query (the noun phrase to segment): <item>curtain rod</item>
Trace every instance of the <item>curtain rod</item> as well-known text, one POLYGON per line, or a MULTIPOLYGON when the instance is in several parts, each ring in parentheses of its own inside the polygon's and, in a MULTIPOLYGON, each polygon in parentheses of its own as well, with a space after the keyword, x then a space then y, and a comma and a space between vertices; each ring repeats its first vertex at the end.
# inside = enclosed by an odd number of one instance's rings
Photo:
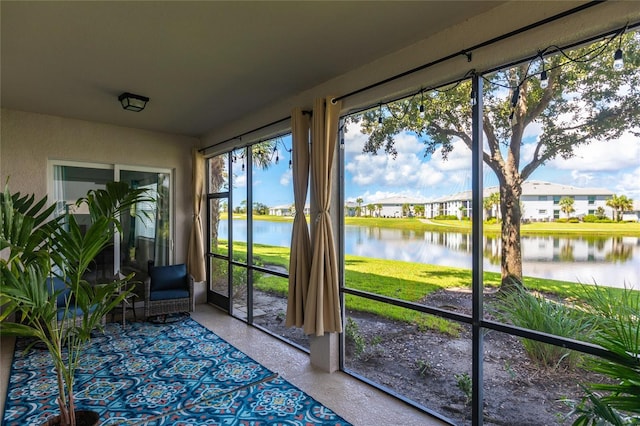
POLYGON ((403 72, 356 90, 332 99, 332 102, 336 102, 352 96, 396 80, 406 76, 428 68, 462 55, 467 57, 467 61, 471 62, 472 58, 472 51, 498 42, 546 24, 574 14, 589 8, 605 2, 607 0, 595 0, 544 19, 533 23, 491 39, 472 46, 455 53, 450 54, 438 59, 403 72))
POLYGON ((236 139, 240 139, 247 135, 283 122, 291 119, 291 115, 287 117, 283 118, 272 122, 251 130, 243 133, 234 137, 232 137, 212 145, 199 149, 199 152, 204 152, 216 146, 236 139))
MULTIPOLYGON (((553 54, 566 49, 570 49, 584 44, 593 42, 604 37, 622 33, 628 30, 632 30, 640 27, 640 21, 635 23, 625 25, 625 27, 612 30, 584 39, 565 45, 551 49, 546 51, 545 55, 553 54)), ((418 91, 412 92, 408 94, 404 94, 391 98, 385 98, 384 104, 392 103, 402 99, 417 95, 421 92, 451 85, 456 84, 469 78, 472 72, 477 74, 478 70, 472 69, 463 76, 459 78, 445 82, 437 86, 422 88, 418 91)), ((541 56, 537 53, 525 58, 519 59, 509 63, 499 65, 493 68, 482 70, 482 74, 490 73, 526 62, 528 62, 541 56)), ((366 106, 358 109, 348 111, 350 115, 371 109, 376 108, 379 104, 366 106)))
MULTIPOLYGON (((224 143, 232 141, 236 139, 240 139, 247 135, 281 123, 291 119, 291 115, 287 117, 283 118, 261 126, 245 132, 239 135, 227 139, 200 149, 197 151, 204 152, 207 150, 224 143)), ((302 114, 312 116, 312 111, 302 111, 302 114)))

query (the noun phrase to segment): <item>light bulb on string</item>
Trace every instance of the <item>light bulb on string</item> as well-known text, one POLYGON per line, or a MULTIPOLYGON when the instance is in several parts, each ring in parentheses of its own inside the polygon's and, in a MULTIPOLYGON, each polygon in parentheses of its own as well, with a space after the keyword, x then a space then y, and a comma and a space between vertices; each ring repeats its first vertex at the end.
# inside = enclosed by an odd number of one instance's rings
POLYGON ((378 120, 378 124, 382 124, 383 120, 382 115, 382 104, 380 104, 379 107, 379 113, 378 120))
POLYGON ((615 71, 619 71, 623 70, 624 66, 623 53, 621 49, 622 48, 618 48, 614 54, 614 58, 613 67, 615 71))
POLYGON ((542 89, 546 89, 547 88, 549 83, 548 78, 547 71, 545 70, 543 70, 540 75, 540 86, 542 89))
POLYGON ((421 103, 419 107, 420 116, 424 118, 424 114, 425 110, 424 105, 424 95, 423 97, 424 92, 422 90, 421 93, 421 103))

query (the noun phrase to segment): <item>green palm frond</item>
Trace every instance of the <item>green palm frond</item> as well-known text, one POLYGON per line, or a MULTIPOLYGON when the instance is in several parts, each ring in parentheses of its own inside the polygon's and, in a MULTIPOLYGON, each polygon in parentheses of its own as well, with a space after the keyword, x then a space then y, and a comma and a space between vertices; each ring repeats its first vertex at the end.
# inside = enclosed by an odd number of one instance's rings
MULTIPOLYGON (((138 203, 155 201, 152 197, 148 196, 146 189, 136 189, 130 188, 128 184, 124 182, 108 182, 105 189, 90 190, 87 195, 76 202, 77 207, 83 204, 87 204, 92 221, 96 221, 100 218, 119 218, 121 214, 129 211, 132 207, 138 203)), ((120 231, 119 221, 113 222, 120 231)))
POLYGON ((8 249, 0 259, 0 304, 3 308, 0 314, 0 334, 33 337, 45 344, 52 358, 59 380, 59 405, 66 418, 72 418, 74 372, 78 364, 82 350, 94 330, 101 327, 101 321, 110 311, 120 304, 132 289, 133 274, 104 285, 92 285, 83 278, 99 253, 111 245, 116 229, 121 230, 119 215, 141 202, 154 202, 143 190, 132 189, 125 183, 108 183, 106 189, 90 191, 78 204, 86 204, 90 213, 90 224, 82 228, 72 214, 67 213, 58 217, 50 218, 56 205, 47 206, 47 197, 37 201, 33 195, 23 196, 9 193, 8 184, 0 195, 0 250, 8 249), (58 322, 59 308, 63 318, 74 318, 79 308, 82 312, 81 321, 64 327, 58 322), (64 289, 55 290, 54 279, 62 280, 64 289), (64 292, 66 305, 59 307, 57 298, 64 292), (14 313, 21 322, 8 321, 14 313))

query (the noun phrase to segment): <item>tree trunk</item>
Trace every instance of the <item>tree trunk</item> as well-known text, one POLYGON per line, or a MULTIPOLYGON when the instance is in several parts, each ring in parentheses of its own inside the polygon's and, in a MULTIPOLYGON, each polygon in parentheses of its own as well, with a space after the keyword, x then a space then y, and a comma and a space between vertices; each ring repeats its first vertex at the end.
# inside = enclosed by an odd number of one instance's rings
POLYGON ((501 254, 501 291, 505 291, 512 290, 521 285, 522 279, 522 259, 520 235, 521 211, 520 207, 521 183, 507 183, 500 185, 501 206, 500 207, 502 217, 501 254))

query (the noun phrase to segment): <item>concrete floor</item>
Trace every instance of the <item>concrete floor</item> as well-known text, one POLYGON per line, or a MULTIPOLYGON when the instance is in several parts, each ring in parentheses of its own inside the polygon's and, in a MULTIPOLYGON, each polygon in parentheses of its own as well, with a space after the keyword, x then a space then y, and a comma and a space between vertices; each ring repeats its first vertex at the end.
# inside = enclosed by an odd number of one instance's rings
MULTIPOLYGON (((191 314, 193 319, 208 328, 243 352, 296 386, 355 425, 415 425, 425 426, 446 424, 405 404, 368 385, 340 372, 330 374, 320 371, 311 365, 307 354, 265 333, 238 320, 215 308, 207 305, 196 305, 196 312, 191 314)), ((14 344, 13 338, 3 337, 0 341, 0 413, 4 413, 4 407, 14 344)))

